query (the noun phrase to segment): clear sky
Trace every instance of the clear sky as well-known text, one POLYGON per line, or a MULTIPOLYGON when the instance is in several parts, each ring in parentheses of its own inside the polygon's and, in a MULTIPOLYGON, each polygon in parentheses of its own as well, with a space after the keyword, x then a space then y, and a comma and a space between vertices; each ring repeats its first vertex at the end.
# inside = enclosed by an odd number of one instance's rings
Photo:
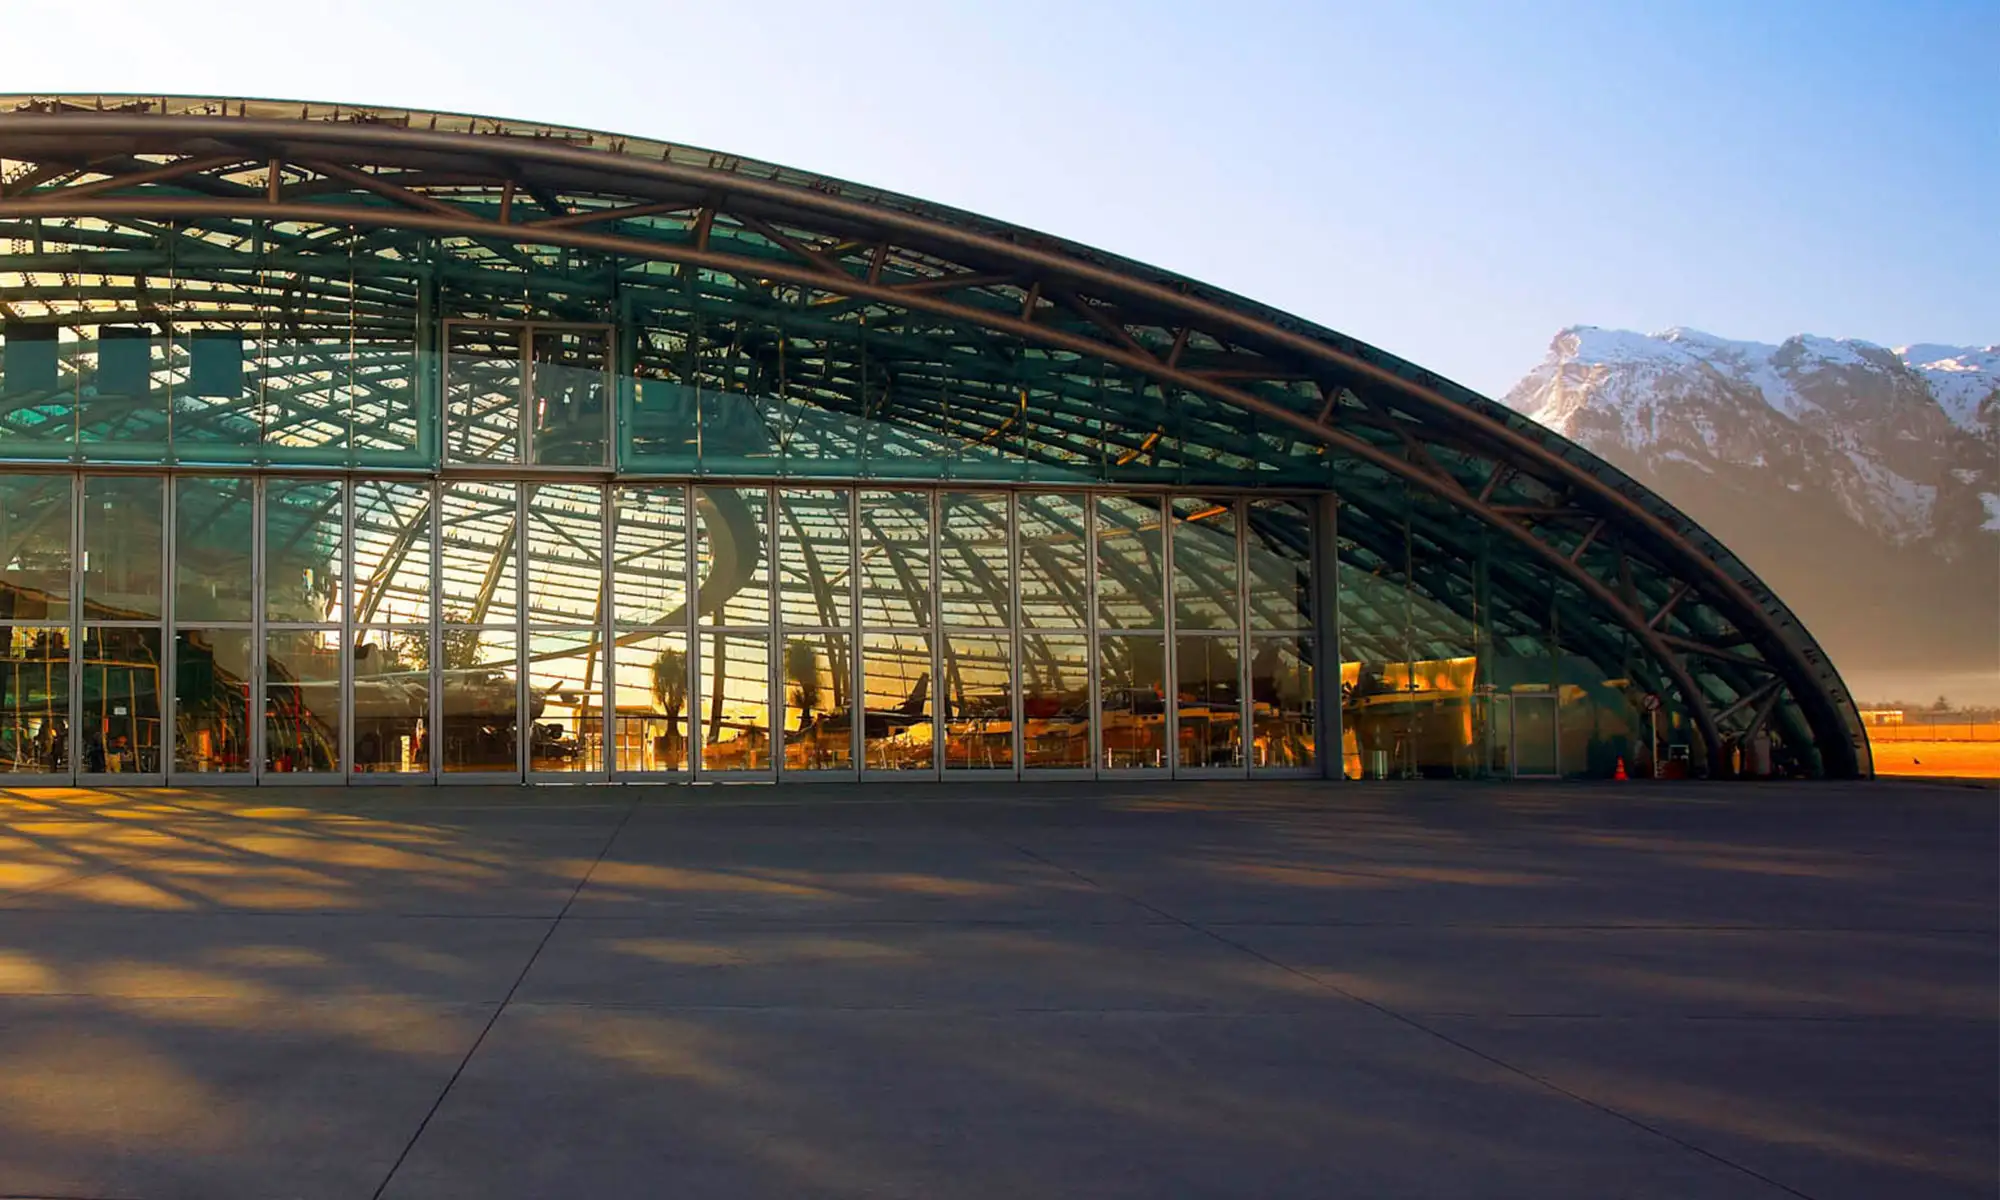
POLYGON ((298 97, 468 111, 604 129, 727 150, 965 207, 1192 275, 1358 336, 1495 395, 1539 360, 1556 329, 1576 322, 1653 331, 1679 324, 1769 342, 1802 331, 1892 343, 2000 343, 2000 0, 1491 3, 1036 0, 913 0, 907 3, 612 0, 267 0, 251 3, 0 0, 0 91, 124 91, 298 97))

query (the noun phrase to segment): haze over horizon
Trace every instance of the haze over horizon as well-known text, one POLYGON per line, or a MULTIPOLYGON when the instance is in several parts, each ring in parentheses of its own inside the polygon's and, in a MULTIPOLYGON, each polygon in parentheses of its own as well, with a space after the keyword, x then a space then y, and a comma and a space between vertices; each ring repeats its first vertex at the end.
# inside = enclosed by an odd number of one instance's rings
POLYGON ((757 4, 565 5, 560 23, 519 2, 409 5, 360 0, 338 9, 182 3, 171 22, 139 3, 75 4, 11 0, 0 17, 14 45, 89 46, 89 54, 17 56, 0 90, 277 96, 479 112, 672 140, 780 162, 973 210, 1184 273, 1342 330, 1499 397, 1541 358, 1556 330, 1578 323, 1650 332, 1677 326, 1774 343, 1801 332, 1878 342, 1984 345, 2000 341, 2000 239, 1990 215, 2000 178, 2000 85, 1989 68, 2000 46, 2000 9, 1991 3, 1684 4, 1669 12, 1560 3, 1499 8, 1455 1, 1387 10, 1367 5, 1015 4, 1005 20, 970 6, 757 4))

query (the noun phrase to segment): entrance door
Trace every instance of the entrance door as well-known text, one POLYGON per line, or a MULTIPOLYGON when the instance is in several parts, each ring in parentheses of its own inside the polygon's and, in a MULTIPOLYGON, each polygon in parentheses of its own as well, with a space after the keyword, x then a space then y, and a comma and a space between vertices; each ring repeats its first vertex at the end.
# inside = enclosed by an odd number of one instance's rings
POLYGON ((1552 694, 1515 694, 1512 698, 1512 774, 1518 778, 1545 778, 1559 776, 1557 697, 1552 694))

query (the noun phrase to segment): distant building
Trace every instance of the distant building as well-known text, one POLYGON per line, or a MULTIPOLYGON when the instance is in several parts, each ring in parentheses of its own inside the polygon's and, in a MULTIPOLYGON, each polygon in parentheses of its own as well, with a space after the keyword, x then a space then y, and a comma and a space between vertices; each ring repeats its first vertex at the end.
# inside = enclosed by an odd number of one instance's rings
POLYGON ((1721 778, 1767 738, 1782 774, 1869 775, 1866 730, 1825 652, 1744 564, 1672 505, 1557 433, 1418 366, 1314 323, 1116 255, 910 197, 685 145, 463 115, 297 102, 95 95, 0 98, 0 773, 7 782, 238 782, 1604 776, 1666 760, 1721 778))
POLYGON ((1861 709, 1860 715, 1865 724, 1872 726, 1883 726, 1900 725, 1904 723, 1904 709, 1861 709))

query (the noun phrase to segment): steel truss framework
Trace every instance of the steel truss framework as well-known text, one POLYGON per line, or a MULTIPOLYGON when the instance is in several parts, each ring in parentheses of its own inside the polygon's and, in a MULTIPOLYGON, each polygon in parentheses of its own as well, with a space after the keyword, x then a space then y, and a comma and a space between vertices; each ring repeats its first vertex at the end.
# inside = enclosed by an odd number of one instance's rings
MULTIPOLYGON (((1436 612, 1478 617, 1500 638, 1559 625, 1566 643, 1688 715, 1713 776, 1731 770, 1730 747, 1769 727, 1831 777, 1867 775, 1872 768, 1858 714, 1830 661, 1786 607, 1741 562, 1679 511, 1592 455, 1516 413, 1371 346, 1183 278, 956 210, 702 149, 482 118, 311 104, 157 97, 0 98, 0 315, 18 326, 150 324, 168 333, 167 368, 191 379, 201 331, 274 321, 298 347, 346 338, 346 407, 334 431, 309 394, 326 379, 303 349, 291 368, 267 367, 254 405, 174 406, 167 432, 123 413, 112 428, 49 438, 50 405, 13 398, 0 405, 0 457, 97 462, 90 444, 156 446, 173 462, 451 470, 420 360, 450 317, 600 324, 615 331, 615 416, 604 416, 608 451, 593 461, 521 464, 622 479, 781 470, 797 478, 1069 479, 1088 484, 1308 487, 1339 495, 1342 569, 1398 573, 1427 592, 1436 612), (757 395, 763 428, 725 428, 697 398, 757 395), (1477 596, 1453 585, 1442 563, 1490 562, 1477 596), (347 459, 321 462, 294 449, 339 441, 347 459)), ((1409 642, 1423 639, 1422 619, 1406 618, 1409 642)))

